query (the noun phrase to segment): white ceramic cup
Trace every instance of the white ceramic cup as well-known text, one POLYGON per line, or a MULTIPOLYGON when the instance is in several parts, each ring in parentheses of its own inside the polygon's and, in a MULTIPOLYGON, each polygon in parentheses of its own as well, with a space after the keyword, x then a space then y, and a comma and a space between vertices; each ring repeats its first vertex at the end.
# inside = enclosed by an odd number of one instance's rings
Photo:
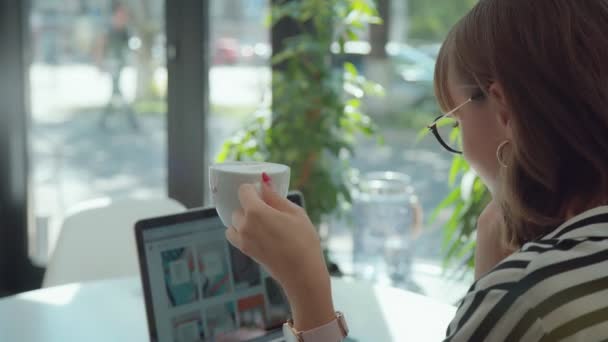
POLYGON ((210 166, 209 173, 210 188, 212 193, 212 201, 222 221, 226 227, 232 226, 232 214, 241 207, 238 194, 239 189, 242 184, 254 184, 259 190, 262 182, 262 174, 265 173, 271 178, 274 189, 282 196, 286 197, 288 193, 290 180, 290 168, 285 165, 272 163, 258 162, 229 162, 210 166))

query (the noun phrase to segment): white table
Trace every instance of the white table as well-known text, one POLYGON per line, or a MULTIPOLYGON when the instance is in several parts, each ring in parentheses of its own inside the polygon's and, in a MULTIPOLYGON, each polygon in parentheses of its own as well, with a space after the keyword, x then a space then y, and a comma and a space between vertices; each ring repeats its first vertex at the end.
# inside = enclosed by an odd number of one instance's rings
MULTIPOLYGON (((15 342, 91 342, 148 341, 147 323, 141 286, 139 279, 129 278, 68 285, 29 292, 0 300, 0 341, 15 342)), ((333 284, 336 308, 344 312, 351 329, 351 336, 358 341, 380 342, 385 341, 441 341, 444 336, 446 327, 454 314, 455 308, 419 295, 392 288, 374 287, 361 283, 334 279, 333 284)))

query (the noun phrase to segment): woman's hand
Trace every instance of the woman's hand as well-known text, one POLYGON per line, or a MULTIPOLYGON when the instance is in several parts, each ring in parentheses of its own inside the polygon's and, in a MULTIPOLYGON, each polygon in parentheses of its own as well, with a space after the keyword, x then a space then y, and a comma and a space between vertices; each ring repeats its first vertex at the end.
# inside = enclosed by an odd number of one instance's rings
POLYGON ((493 199, 486 207, 480 215, 477 225, 477 241, 475 259, 475 279, 478 279, 493 268, 505 258, 512 254, 515 251, 507 249, 501 239, 500 229, 503 229, 503 216, 500 208, 493 199))
POLYGON ((307 330, 327 323, 335 318, 331 294, 330 280, 323 256, 318 234, 303 209, 277 194, 272 187, 271 181, 265 176, 260 195, 253 185, 245 184, 240 187, 239 194, 242 209, 233 214, 233 227, 228 228, 226 235, 228 240, 245 254, 262 264, 283 287, 290 302, 296 329, 307 330))

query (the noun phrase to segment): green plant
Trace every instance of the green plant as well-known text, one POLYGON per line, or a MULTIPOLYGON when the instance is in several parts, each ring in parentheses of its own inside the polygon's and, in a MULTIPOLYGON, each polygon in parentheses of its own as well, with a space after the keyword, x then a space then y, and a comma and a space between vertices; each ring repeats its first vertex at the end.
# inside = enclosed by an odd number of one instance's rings
MULTIPOLYGON (((450 217, 445 224, 443 234, 442 249, 445 253, 443 263, 444 269, 453 268, 457 272, 462 271, 466 272, 474 267, 474 255, 476 243, 475 234, 478 218, 490 199, 490 195, 485 186, 461 155, 456 155, 453 159, 448 179, 449 184, 452 190, 437 207, 431 219, 435 220, 440 212, 446 209, 451 209, 450 217)), ((453 134, 461 134, 458 130, 453 134)))
POLYGON ((302 191, 307 201, 307 209, 314 224, 319 224, 323 216, 334 212, 341 204, 350 202, 350 190, 348 186, 349 165, 348 160, 352 154, 355 136, 361 133, 373 136, 375 129, 372 119, 362 111, 362 98, 368 94, 379 95, 383 93, 382 87, 366 80, 352 63, 347 62, 336 67, 331 48, 338 46, 337 55, 341 54, 347 41, 359 39, 359 35, 368 25, 381 23, 372 0, 302 0, 284 2, 273 7, 271 17, 273 26, 286 17, 299 25, 301 33, 283 41, 285 48, 274 55, 271 63, 282 66, 273 73, 273 106, 271 115, 259 115, 247 126, 224 144, 217 160, 266 160, 290 165, 292 169, 291 187, 302 191))
MULTIPOLYGON (((450 210, 450 215, 443 228, 443 236, 441 248, 444 253, 443 262, 443 269, 452 271, 456 274, 465 275, 474 268, 476 240, 475 234, 477 227, 477 221, 479 216, 491 199, 490 193, 481 180, 462 155, 454 155, 448 176, 448 184, 452 190, 435 209, 430 218, 431 223, 437 220, 438 216, 446 210, 450 210)), ((460 137, 461 131, 457 126, 451 132, 449 139, 456 142, 460 137)), ((426 128, 419 132, 419 139, 429 136, 429 132, 426 128)))
MULTIPOLYGON (((466 161, 462 155, 454 155, 448 177, 448 184, 452 190, 435 209, 430 218, 431 223, 437 220, 438 216, 446 210, 450 210, 450 215, 443 228, 443 238, 441 248, 444 253, 443 264, 444 270, 452 270, 463 275, 474 268, 476 239, 474 235, 477 227, 477 219, 490 200, 490 195, 482 181, 466 161)), ((461 133, 457 127, 451 131, 450 139, 454 141, 458 140, 461 133)), ((419 134, 419 139, 430 135, 428 129, 424 129, 419 134)))
MULTIPOLYGON (((432 216, 431 221, 437 219, 438 215, 445 210, 451 210, 451 214, 444 226, 442 248, 445 253, 443 263, 444 269, 455 269, 456 273, 460 271, 468 271, 474 267, 475 235, 478 218, 490 199, 490 194, 462 156, 457 155, 453 158, 448 180, 451 191, 438 206, 432 216)), ((408 0, 408 15, 412 19, 409 26, 408 37, 413 40, 425 43, 443 40, 452 26, 468 11, 476 4, 478 0, 408 0)), ((461 132, 455 128, 451 138, 456 139, 461 132)))

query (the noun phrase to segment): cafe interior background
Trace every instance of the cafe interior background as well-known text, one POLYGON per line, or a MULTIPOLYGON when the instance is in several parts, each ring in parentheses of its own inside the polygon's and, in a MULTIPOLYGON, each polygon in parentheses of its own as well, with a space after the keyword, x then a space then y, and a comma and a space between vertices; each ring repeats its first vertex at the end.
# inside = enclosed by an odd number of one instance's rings
POLYGON ((330 30, 316 30, 307 13, 283 13, 279 7, 294 2, 306 5, 316 0, 26 0, 0 0, 0 277, 0 297, 39 288, 67 220, 84 208, 109 206, 122 200, 147 201, 171 198, 190 208, 209 205, 208 166, 223 159, 262 159, 290 163, 296 172, 291 185, 303 192, 323 241, 332 275, 407 289, 452 305, 464 294, 471 279, 475 216, 488 198, 483 187, 462 159, 447 154, 424 129, 439 113, 433 94, 434 63, 442 40, 456 20, 474 5, 475 0, 336 0, 330 30), (299 111, 298 94, 315 98, 319 93, 304 94, 310 88, 321 89, 321 94, 334 94, 333 101, 319 100, 317 119, 299 111), (322 75, 340 75, 336 82, 303 73, 306 56, 320 57, 322 75), (315 134, 316 121, 326 115, 338 118, 326 141, 315 134), (290 150, 267 143, 268 134, 282 141, 290 150), (297 44, 298 36, 320 44, 297 44))

